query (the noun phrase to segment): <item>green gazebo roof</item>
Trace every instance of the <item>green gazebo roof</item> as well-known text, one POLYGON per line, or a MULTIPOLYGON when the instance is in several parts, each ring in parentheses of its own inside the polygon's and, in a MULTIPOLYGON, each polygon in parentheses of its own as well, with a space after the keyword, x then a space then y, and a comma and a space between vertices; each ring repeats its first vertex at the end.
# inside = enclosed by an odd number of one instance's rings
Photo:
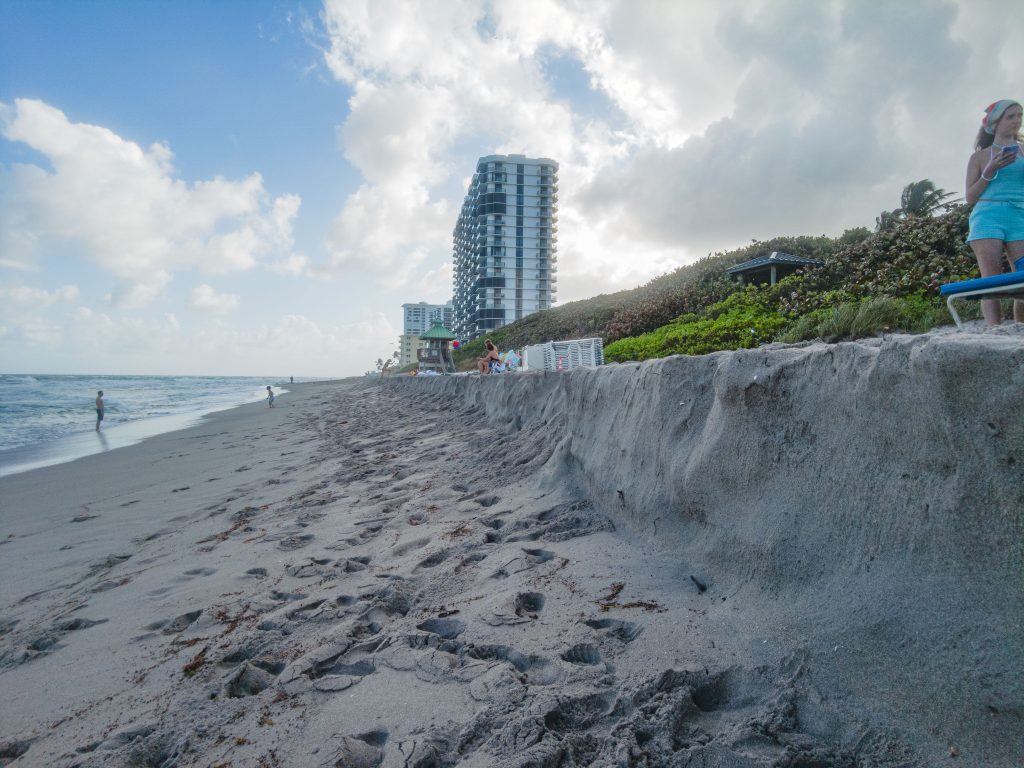
POLYGON ((432 327, 426 332, 420 336, 421 339, 428 340, 453 341, 458 338, 443 326, 443 322, 436 319, 432 321, 432 327))

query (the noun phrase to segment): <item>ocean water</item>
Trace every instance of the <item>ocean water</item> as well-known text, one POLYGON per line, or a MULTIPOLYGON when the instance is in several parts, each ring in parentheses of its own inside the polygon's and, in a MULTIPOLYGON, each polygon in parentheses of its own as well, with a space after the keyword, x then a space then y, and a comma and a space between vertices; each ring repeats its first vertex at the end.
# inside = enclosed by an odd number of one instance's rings
POLYGON ((148 436, 189 426, 205 414, 266 398, 266 385, 272 385, 277 397, 287 392, 287 381, 247 377, 15 375, 4 374, 0 376, 0 476, 132 444, 148 436), (95 398, 98 390, 104 391, 105 416, 100 434, 95 431, 95 398))

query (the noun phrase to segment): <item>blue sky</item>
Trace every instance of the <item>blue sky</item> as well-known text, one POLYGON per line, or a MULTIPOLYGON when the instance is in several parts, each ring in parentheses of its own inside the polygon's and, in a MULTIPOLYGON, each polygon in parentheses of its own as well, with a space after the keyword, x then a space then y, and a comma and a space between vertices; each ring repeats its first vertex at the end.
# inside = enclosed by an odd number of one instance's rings
POLYGON ((1006 17, 1024 21, 1019 4, 990 0, 970 4, 924 0, 909 4, 863 4, 855 0, 716 2, 373 0, 177 2, 4 0, 0 4, 0 372, 298 375, 357 375, 397 346, 403 302, 449 299, 451 232, 476 157, 501 151, 552 157, 560 161, 559 302, 632 286, 714 251, 781 234, 838 234, 848 227, 873 225, 877 212, 897 206, 902 185, 924 177, 958 193, 973 133, 985 104, 1013 93, 1024 59, 1006 17))

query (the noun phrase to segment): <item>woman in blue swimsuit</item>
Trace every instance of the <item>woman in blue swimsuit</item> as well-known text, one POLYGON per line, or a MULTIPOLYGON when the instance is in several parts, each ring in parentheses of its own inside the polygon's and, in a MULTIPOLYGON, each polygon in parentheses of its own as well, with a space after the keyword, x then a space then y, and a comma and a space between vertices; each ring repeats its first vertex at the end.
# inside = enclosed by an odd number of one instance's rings
MULTIPOLYGON (((969 160, 966 179, 966 202, 975 206, 971 214, 968 241, 976 256, 982 278, 1003 273, 1004 251, 1011 268, 1016 271, 1024 271, 1024 156, 1021 145, 1022 105, 1016 101, 1000 100, 987 107, 975 144, 975 151, 969 160)), ((999 300, 982 300, 982 312, 989 327, 997 326, 1002 321, 999 300)), ((1014 318, 1016 322, 1024 322, 1024 301, 1014 301, 1014 318)))

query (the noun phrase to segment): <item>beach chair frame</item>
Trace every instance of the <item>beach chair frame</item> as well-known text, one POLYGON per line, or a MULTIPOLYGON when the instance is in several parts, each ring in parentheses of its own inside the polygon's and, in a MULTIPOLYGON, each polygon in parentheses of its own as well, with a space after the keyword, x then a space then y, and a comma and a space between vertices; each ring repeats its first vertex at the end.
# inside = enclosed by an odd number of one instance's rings
POLYGON ((963 323, 954 305, 956 299, 978 300, 987 299, 1007 299, 1024 300, 1024 271, 1018 271, 985 278, 981 278, 945 284, 940 289, 940 295, 947 296, 946 305, 959 330, 964 330, 963 323))

